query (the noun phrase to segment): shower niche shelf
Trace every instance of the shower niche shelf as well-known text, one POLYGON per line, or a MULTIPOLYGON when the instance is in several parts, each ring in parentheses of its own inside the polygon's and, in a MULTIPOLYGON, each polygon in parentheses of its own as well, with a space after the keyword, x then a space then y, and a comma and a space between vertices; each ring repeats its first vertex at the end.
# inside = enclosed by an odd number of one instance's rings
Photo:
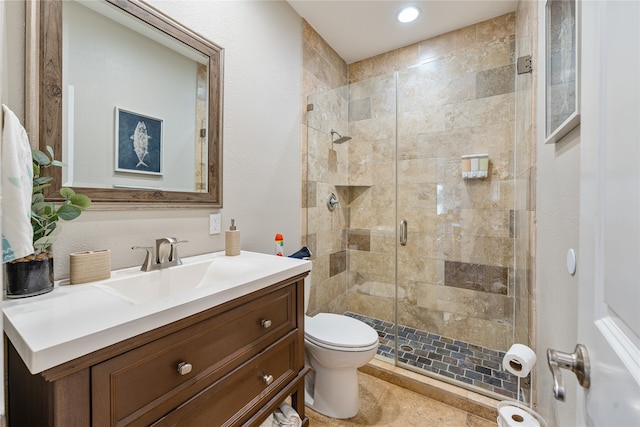
POLYGON ((354 188, 359 188, 366 189, 371 187, 371 184, 336 184, 335 187, 339 189, 340 189, 347 188, 345 189, 354 188))
POLYGON ((371 185, 357 184, 359 185, 339 184, 335 185, 336 192, 339 198, 348 202, 344 207, 345 207, 361 195, 367 192, 371 187, 371 185))

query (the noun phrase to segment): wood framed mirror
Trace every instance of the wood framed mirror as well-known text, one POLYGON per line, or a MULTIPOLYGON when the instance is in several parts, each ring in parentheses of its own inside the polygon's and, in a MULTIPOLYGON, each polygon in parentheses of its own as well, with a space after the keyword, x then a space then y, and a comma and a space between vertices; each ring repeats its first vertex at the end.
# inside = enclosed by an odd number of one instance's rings
POLYGON ((27 36, 25 125, 32 141, 37 140, 41 150, 52 147, 56 158, 68 163, 66 168, 48 168, 47 173, 54 177, 54 183, 45 196, 49 200, 60 200, 59 187, 70 187, 91 198, 94 204, 104 203, 176 207, 189 206, 222 207, 222 87, 223 49, 139 0, 95 0, 91 1, 29 0, 27 4, 27 36), (72 22, 80 22, 79 28, 72 26, 72 22), (129 52, 130 45, 139 50, 129 52))

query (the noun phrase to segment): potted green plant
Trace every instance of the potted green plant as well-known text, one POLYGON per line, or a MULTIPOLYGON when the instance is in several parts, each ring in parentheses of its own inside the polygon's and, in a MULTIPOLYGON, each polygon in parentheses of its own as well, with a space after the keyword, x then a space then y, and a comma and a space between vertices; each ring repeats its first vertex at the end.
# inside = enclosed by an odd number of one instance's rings
POLYGON ((52 246, 57 237, 52 233, 56 230, 58 220, 70 221, 76 218, 91 204, 91 200, 87 196, 75 193, 71 188, 63 187, 59 191, 64 201, 58 204, 45 200, 44 190, 51 185, 52 177, 40 175, 43 170, 50 167, 64 167, 64 163, 54 159, 54 154, 51 147, 47 147, 48 154, 36 149, 32 149, 33 165, 33 187, 31 207, 31 223, 33 230, 33 239, 34 253, 25 257, 6 263, 5 276, 5 283, 7 298, 18 298, 37 295, 53 290, 53 261, 52 246))

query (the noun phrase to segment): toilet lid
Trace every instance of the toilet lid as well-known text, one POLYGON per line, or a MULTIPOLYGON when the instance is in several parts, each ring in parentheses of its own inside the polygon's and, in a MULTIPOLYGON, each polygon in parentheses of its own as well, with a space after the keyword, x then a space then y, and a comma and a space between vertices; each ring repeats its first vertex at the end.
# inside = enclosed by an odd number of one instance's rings
POLYGON ((377 332, 368 325, 363 322, 353 318, 341 315, 330 313, 320 313, 313 317, 307 317, 305 320, 305 337, 309 340, 319 345, 326 345, 334 347, 352 348, 369 347, 379 342, 379 338, 377 332))

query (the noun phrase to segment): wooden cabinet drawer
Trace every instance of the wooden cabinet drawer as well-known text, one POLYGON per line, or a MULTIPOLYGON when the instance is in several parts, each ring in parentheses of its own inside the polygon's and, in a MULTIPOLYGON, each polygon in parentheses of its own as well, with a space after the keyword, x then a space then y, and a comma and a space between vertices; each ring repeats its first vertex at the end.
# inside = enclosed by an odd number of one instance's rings
POLYGON ((246 361, 296 328, 296 289, 293 284, 237 307, 99 364, 91 368, 92 394, 92 418, 94 426, 119 425, 148 425, 246 361), (181 376, 178 370, 178 365, 183 362, 193 365, 191 372, 181 376))
POLYGON ((268 400, 285 384, 295 378, 301 367, 296 367, 296 346, 295 333, 291 333, 289 336, 275 344, 267 350, 199 393, 179 407, 152 425, 156 427, 181 426, 200 427, 242 425, 260 407, 268 400), (270 375, 271 381, 265 378, 270 375))

